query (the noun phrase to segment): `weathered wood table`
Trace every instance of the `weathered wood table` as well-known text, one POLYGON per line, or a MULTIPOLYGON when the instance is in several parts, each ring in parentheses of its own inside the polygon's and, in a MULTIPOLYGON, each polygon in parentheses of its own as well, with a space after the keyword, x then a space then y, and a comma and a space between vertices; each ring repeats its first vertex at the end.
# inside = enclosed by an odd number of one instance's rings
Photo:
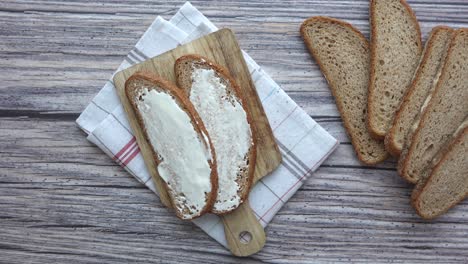
MULTIPOLYGON (((468 262, 468 201, 463 203, 436 221, 424 221, 417 217, 409 204, 411 187, 396 175, 394 159, 375 167, 363 167, 355 157, 324 79, 306 51, 298 31, 300 23, 307 17, 317 15, 332 16, 350 21, 368 36, 368 1, 197 1, 191 2, 220 27, 229 27, 234 30, 242 47, 317 121, 342 142, 339 148, 283 208, 266 230, 268 240, 264 250, 248 259, 238 259, 192 224, 179 221, 161 205, 156 196, 129 175, 100 150, 85 139, 85 134, 74 124, 76 119, 156 16, 171 17, 184 1, 89 1, 3 0, 0 6, 0 263, 170 263, 191 262, 202 263, 254 262, 290 263, 345 262, 468 262)), ((411 0, 411 4, 421 24, 424 40, 433 25, 444 24, 459 27, 468 27, 468 0, 433 1, 411 0)))

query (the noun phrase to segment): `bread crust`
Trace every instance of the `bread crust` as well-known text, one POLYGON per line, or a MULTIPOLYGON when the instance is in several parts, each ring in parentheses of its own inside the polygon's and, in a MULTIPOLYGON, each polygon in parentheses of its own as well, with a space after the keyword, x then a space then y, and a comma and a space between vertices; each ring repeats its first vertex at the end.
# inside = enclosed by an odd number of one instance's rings
MULTIPOLYGON (((257 153, 257 136, 256 129, 253 123, 252 115, 247 105, 246 101, 241 92, 240 88, 227 69, 219 65, 207 58, 196 54, 187 54, 177 59, 174 65, 174 70, 176 77, 176 79, 180 87, 183 88, 179 83, 179 73, 176 69, 177 65, 185 60, 195 61, 199 61, 199 64, 204 65, 211 68, 223 79, 228 81, 232 88, 235 96, 240 102, 246 114, 247 119, 251 132, 252 147, 249 149, 249 153, 248 160, 249 158, 248 174, 246 184, 244 188, 245 191, 240 194, 240 202, 238 206, 230 210, 219 211, 212 209, 212 212, 218 215, 223 215, 228 213, 234 210, 248 199, 249 192, 252 186, 255 170, 257 153)), ((190 93, 188 87, 185 91, 187 99, 190 93)))
MULTIPOLYGON (((376 35, 376 25, 371 21, 375 21, 375 10, 376 0, 370 0, 370 8, 369 12, 370 26, 371 27, 370 32, 371 32, 370 36, 370 66, 369 83, 368 116, 373 116, 373 108, 369 107, 373 104, 374 90, 374 80, 373 76, 375 75, 376 55, 375 48, 373 48, 375 44, 376 35)), ((417 41, 420 48, 420 54, 422 50, 421 30, 415 14, 414 12, 405 0, 400 0, 400 4, 402 4, 407 11, 416 28, 418 35, 417 41)), ((373 127, 369 119, 367 117, 367 124, 369 132, 371 136, 378 140, 384 140, 386 134, 380 133, 377 128, 373 127)))
MULTIPOLYGON (((431 109, 433 104, 434 104, 434 100, 430 100, 427 106, 421 114, 420 122, 417 128, 413 134, 411 140, 411 144, 408 149, 406 155, 400 156, 400 160, 398 162, 398 171, 401 177, 407 181, 411 183, 416 184, 418 180, 411 178, 408 174, 409 158, 413 153, 415 148, 414 139, 419 135, 421 128, 425 126, 426 120, 426 115, 429 109, 431 109)), ((468 29, 459 29, 452 35, 446 57, 447 58, 443 64, 440 77, 432 94, 436 94, 441 88, 442 82, 439 80, 444 80, 447 73, 446 69, 449 61, 448 59, 453 51, 453 49, 456 43, 454 41, 458 35, 462 32, 468 32, 468 29)))
MULTIPOLYGON (((399 157, 400 155, 402 150, 398 147, 396 142, 395 141, 394 134, 392 133, 393 125, 392 128, 390 131, 390 133, 385 136, 384 141, 385 148, 388 153, 392 156, 395 157, 399 157)), ((397 113, 398 115, 398 111, 399 111, 398 109, 397 113)))
MULTIPOLYGON (((369 44, 367 40, 363 34, 349 23, 334 18, 319 16, 306 19, 302 24, 300 28, 300 32, 303 39, 309 51, 314 58, 322 72, 325 73, 327 72, 325 68, 317 55, 316 55, 314 50, 310 41, 306 36, 306 28, 309 23, 320 22, 334 23, 350 29, 363 41, 369 49, 369 44)), ((379 163, 385 160, 389 156, 387 155, 383 156, 379 159, 372 161, 368 161, 362 154, 355 150, 358 158, 361 162, 367 165, 374 165, 379 163)), ((336 95, 335 86, 332 80, 327 79, 327 74, 324 75, 328 83, 333 96, 335 100, 341 102, 340 98, 336 95)), ((355 138, 352 137, 350 133, 347 132, 351 130, 350 126, 347 122, 343 122, 343 124, 347 133, 350 138, 353 145, 358 144, 355 138)), ((340 113, 344 112, 341 103, 337 103, 337 107, 340 113)))
POLYGON ((431 173, 429 177, 420 190, 414 190, 412 200, 411 202, 417 213, 421 217, 428 220, 433 219, 443 214, 449 210, 468 196, 466 195, 462 197, 450 204, 446 209, 435 215, 428 215, 424 212, 420 206, 420 201, 419 199, 421 195, 429 186, 429 185, 433 183, 433 179, 434 175, 448 158, 450 153, 457 144, 461 144, 463 138, 468 132, 468 127, 466 127, 453 141, 447 148, 442 155, 442 157, 438 163, 434 166, 431 173))
MULTIPOLYGON (((449 27, 445 26, 435 26, 431 32, 431 36, 428 38, 429 40, 425 49, 426 49, 416 71, 415 75, 410 86, 406 92, 401 104, 396 113, 391 127, 384 140, 386 150, 393 156, 396 157, 400 156, 403 148, 399 148, 395 138, 395 133, 397 133, 397 123, 401 116, 402 112, 404 108, 408 103, 409 98, 413 95, 415 91, 416 85, 419 81, 421 77, 421 73, 420 69, 421 65, 425 65, 430 56, 431 51, 436 40, 431 37, 444 30, 451 31, 455 31, 449 27)), ((440 71, 442 67, 440 67, 440 71)))
MULTIPOLYGON (((199 214, 189 219, 184 217, 182 213, 175 209, 174 210, 178 218, 185 220, 192 220, 201 216, 210 211, 216 198, 218 187, 218 178, 216 162, 216 155, 209 135, 201 119, 192 104, 176 86, 166 80, 147 72, 136 72, 126 80, 125 87, 125 93, 132 106, 138 120, 138 123, 148 144, 151 145, 147 131, 135 100, 135 93, 138 89, 129 85, 133 80, 140 79, 150 82, 175 98, 178 103, 189 116, 192 121, 192 124, 197 133, 202 139, 204 135, 206 135, 212 157, 211 161, 208 159, 211 171, 210 177, 211 185, 211 191, 207 198, 206 204, 199 214)), ((166 182, 162 181, 171 198, 171 204, 173 208, 177 208, 174 202, 174 195, 171 191, 166 182)), ((157 152, 151 146, 151 151, 156 164, 159 165, 160 163, 157 152)), ((203 139, 202 142, 206 142, 203 139)))

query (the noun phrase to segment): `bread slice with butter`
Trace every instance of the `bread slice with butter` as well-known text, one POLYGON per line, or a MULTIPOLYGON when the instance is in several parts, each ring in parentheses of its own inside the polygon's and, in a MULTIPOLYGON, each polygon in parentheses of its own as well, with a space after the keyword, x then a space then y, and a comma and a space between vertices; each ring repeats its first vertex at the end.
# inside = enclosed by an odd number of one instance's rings
POLYGON ((421 180, 426 170, 437 153, 449 140, 468 115, 468 29, 458 29, 455 33, 451 40, 451 43, 439 78, 435 89, 426 100, 420 120, 417 123, 417 128, 411 138, 411 145, 406 145, 403 150, 398 163, 398 172, 403 178, 412 183, 416 183, 421 180))
POLYGON ((468 196, 468 129, 466 121, 465 124, 460 127, 460 131, 456 134, 454 139, 438 156, 435 161, 435 165, 431 171, 430 175, 425 182, 418 185, 413 192, 413 197, 412 204, 418 214, 423 218, 428 219, 432 219, 444 213, 468 196))
POLYGON ((347 23, 336 19, 325 17, 313 17, 303 21, 300 31, 306 45, 309 51, 319 66, 328 83, 343 121, 344 125, 359 159, 363 163, 372 165, 384 161, 388 155, 384 148, 383 142, 372 138, 367 129, 366 122, 368 92, 369 62, 370 53, 368 41, 359 31, 347 23))
POLYGON ((441 26, 436 26, 431 32, 425 46, 424 52, 412 83, 405 96, 396 114, 393 124, 385 138, 385 146, 388 152, 395 156, 399 156, 403 148, 403 144, 410 144, 409 140, 407 136, 409 134, 414 121, 420 114, 420 110, 426 98, 433 90, 437 83, 437 79, 443 65, 452 36, 455 31, 449 27, 441 26))
POLYGON ((370 7, 371 47, 368 110, 367 121, 369 131, 374 138, 383 140, 391 126, 396 112, 408 87, 411 83, 415 71, 419 63, 422 50, 421 34, 418 22, 413 12, 405 0, 370 0, 370 7))
POLYGON ((201 119, 192 105, 178 88, 164 80, 146 73, 136 72, 125 82, 125 92, 136 114, 140 126, 147 141, 150 146, 157 165, 157 171, 165 183, 176 215, 183 220, 190 220, 202 215, 210 210, 216 197, 218 183, 217 176, 217 167, 215 151, 209 135, 201 119))
POLYGON ((211 211, 216 214, 225 214, 235 209, 246 200, 252 183, 256 160, 256 134, 255 128, 252 124, 252 118, 249 110, 238 86, 227 70, 211 61, 198 55, 186 55, 177 59, 174 68, 178 85, 183 90, 198 112, 210 135, 217 155, 217 165, 219 186, 217 198, 211 211))

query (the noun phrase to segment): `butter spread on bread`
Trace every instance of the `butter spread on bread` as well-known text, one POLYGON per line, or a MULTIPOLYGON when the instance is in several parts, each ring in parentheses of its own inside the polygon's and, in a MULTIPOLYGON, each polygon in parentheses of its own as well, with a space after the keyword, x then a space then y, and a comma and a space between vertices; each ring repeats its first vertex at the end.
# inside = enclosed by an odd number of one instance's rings
POLYGON ((178 58, 175 66, 175 70, 179 86, 184 89, 203 121, 210 135, 217 157, 218 183, 219 187, 217 196, 212 212, 219 214, 226 213, 238 207, 243 201, 249 189, 254 168, 252 167, 254 162, 253 152, 255 147, 252 132, 250 119, 248 113, 244 107, 236 84, 233 79, 229 77, 227 71, 204 58, 193 55, 178 58))
POLYGON ((215 157, 211 147, 210 140, 200 121, 192 107, 182 100, 184 95, 177 95, 177 88, 173 88, 168 83, 154 81, 142 75, 133 75, 126 84, 127 93, 135 109, 145 133, 148 142, 151 146, 158 164, 157 169, 158 173, 167 185, 175 209, 178 216, 183 219, 192 219, 199 216, 210 207, 211 193, 216 191, 212 183, 213 177, 216 173, 212 165, 215 164, 215 157))

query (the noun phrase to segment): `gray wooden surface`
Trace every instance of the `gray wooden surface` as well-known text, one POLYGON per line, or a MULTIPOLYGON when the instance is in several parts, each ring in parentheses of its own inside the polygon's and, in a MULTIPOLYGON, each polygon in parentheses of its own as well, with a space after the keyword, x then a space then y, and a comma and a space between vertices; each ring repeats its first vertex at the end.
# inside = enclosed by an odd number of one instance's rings
MULTIPOLYGON (((424 221, 418 218, 409 204, 410 186, 398 177, 392 159, 376 167, 364 167, 356 160, 327 86, 316 65, 307 54, 298 32, 299 25, 307 17, 317 15, 331 16, 347 20, 368 35, 368 1, 195 1, 191 2, 219 26, 232 28, 237 35, 241 46, 318 122, 342 142, 338 149, 283 208, 266 230, 267 243, 263 251, 247 259, 238 259, 192 224, 179 221, 161 205, 156 196, 131 177, 96 147, 89 143, 74 121, 156 16, 170 18, 184 1, 118 0, 89 1, 1 0, 0 8, 0 263, 231 263, 398 262, 468 262, 468 204, 467 200, 436 221, 424 221)), ((433 25, 444 24, 459 27, 468 27, 468 0, 435 1, 411 0, 411 4, 421 24, 424 40, 433 25)))

